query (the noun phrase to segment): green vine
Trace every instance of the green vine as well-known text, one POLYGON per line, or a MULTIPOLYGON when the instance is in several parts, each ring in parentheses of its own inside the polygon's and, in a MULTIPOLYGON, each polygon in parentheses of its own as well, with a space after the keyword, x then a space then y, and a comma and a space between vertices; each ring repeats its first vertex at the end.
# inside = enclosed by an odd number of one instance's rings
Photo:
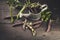
POLYGON ((17 20, 19 16, 21 19, 22 15, 21 15, 24 10, 25 10, 26 6, 25 4, 22 9, 21 9, 17 15, 17 20))

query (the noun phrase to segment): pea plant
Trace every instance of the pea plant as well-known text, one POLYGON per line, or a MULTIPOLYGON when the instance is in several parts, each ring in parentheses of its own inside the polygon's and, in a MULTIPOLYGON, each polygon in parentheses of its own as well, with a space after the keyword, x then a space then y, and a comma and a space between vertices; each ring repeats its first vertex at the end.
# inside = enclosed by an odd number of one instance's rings
MULTIPOLYGON (((33 3, 29 1, 31 0, 25 0, 25 3, 22 3, 18 0, 8 0, 8 3, 10 10, 11 22, 15 22, 14 21, 12 13, 13 15, 13 9, 19 6, 20 7, 22 7, 18 13, 17 13, 16 17, 17 21, 19 18, 23 18, 23 16, 25 20, 20 24, 23 24, 23 28, 24 30, 28 28, 29 29, 31 30, 33 36, 37 35, 36 34, 36 32, 34 28, 33 29, 33 25, 40 23, 44 22, 43 21, 47 22, 49 19, 51 15, 51 12, 49 10, 47 5, 45 4, 41 5, 39 2, 35 2, 33 3), (28 20, 26 19, 30 17, 31 15, 32 19, 31 20, 36 20, 34 21, 39 20, 40 20, 40 21, 32 23, 34 22, 28 20), (29 13, 28 14, 24 13, 23 13, 26 8, 29 8, 28 12, 29 10, 29 13), (37 8, 40 9, 39 12, 37 12, 37 8), (36 19, 34 19, 34 18, 35 18, 36 19), (27 27, 26 28, 26 26, 27 26, 27 27)), ((13 26, 15 26, 14 24, 13 26)))

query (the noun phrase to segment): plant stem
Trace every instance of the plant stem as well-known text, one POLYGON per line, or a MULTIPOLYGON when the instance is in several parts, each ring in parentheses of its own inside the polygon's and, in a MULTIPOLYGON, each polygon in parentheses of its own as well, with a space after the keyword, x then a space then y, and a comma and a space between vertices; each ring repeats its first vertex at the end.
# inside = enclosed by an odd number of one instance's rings
POLYGON ((19 14, 23 14, 22 13, 26 7, 26 5, 23 6, 23 7, 19 12, 17 16, 17 20, 19 16, 23 16, 19 14))
POLYGON ((36 34, 36 32, 32 26, 31 27, 28 23, 26 24, 31 31, 32 31, 32 35, 35 36, 36 34))
POLYGON ((13 20, 12 9, 12 5, 10 5, 10 13, 11 19, 11 23, 15 20, 13 20))
POLYGON ((25 28, 27 20, 26 18, 23 24, 23 28, 25 31, 26 26, 25 28))

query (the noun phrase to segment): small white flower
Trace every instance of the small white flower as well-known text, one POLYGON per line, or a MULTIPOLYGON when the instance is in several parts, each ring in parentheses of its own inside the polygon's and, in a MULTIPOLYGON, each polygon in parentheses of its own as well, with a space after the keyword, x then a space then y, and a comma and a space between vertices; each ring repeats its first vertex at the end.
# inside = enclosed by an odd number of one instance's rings
POLYGON ((32 25, 32 22, 28 23, 31 25, 32 25))
POLYGON ((19 13, 20 19, 22 17, 22 13, 19 13))

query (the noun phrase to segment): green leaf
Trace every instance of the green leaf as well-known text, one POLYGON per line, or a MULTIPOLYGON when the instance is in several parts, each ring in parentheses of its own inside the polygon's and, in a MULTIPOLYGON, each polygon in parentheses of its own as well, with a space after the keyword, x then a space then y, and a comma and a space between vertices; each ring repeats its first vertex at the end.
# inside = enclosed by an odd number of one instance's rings
POLYGON ((29 5, 30 4, 30 0, 26 0, 26 4, 29 5))

